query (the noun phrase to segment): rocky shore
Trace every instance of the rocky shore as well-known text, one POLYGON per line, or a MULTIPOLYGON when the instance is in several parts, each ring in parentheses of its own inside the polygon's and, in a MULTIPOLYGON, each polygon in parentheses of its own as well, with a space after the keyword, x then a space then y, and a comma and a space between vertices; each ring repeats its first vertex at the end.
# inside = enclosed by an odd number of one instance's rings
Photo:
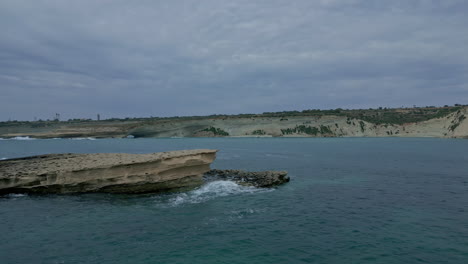
POLYGON ((99 154, 52 154, 0 161, 0 194, 13 193, 56 193, 60 194, 69 193, 99 192, 116 193, 143 193, 176 190, 195 187, 203 183, 203 174, 210 170, 210 164, 214 161, 217 150, 200 149, 202 150, 188 150, 146 154, 125 154, 121 153, 99 154))
POLYGON ((145 193, 187 190, 201 185, 206 181, 207 177, 231 180, 240 184, 258 187, 270 187, 290 181, 287 172, 276 172, 272 171, 258 172, 250 172, 235 170, 210 170, 210 165, 215 159, 217 150, 200 149, 198 150, 187 150, 145 154, 104 153, 96 154, 52 154, 5 160, 0 160, 0 194, 19 193, 48 194, 61 194, 94 192, 115 193, 145 193))
POLYGON ((225 170, 213 169, 205 174, 205 179, 209 180, 218 179, 229 180, 234 181, 242 185, 258 187, 272 187, 283 184, 290 181, 290 179, 286 171, 268 171, 252 172, 240 170, 225 170))

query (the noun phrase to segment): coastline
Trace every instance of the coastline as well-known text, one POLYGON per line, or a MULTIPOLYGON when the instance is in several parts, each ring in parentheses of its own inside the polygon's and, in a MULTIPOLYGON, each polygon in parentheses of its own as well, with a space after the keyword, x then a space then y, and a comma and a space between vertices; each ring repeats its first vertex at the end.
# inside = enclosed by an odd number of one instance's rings
POLYGON ((422 121, 403 123, 383 123, 366 121, 366 118, 352 118, 342 115, 298 116, 286 116, 228 117, 221 118, 209 117, 193 119, 176 118, 167 120, 115 121, 89 121, 76 123, 72 122, 52 122, 39 125, 35 123, 7 124, 3 123, 0 127, 0 138, 24 138, 25 140, 33 138, 49 139, 56 138, 121 138, 131 137, 140 138, 166 138, 209 137, 425 137, 448 138, 468 138, 468 107, 463 107, 458 110, 443 116, 422 121))

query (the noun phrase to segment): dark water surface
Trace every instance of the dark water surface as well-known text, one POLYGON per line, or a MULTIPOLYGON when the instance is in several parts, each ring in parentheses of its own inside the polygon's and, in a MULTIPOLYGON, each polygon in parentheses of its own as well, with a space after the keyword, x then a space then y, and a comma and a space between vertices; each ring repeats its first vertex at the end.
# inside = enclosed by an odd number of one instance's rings
POLYGON ((210 183, 190 192, 164 195, 143 195, 137 196, 104 194, 32 196, 11 195, 0 199, 0 263, 283 263, 468 263, 468 140, 409 138, 206 138, 189 139, 116 139, 94 140, 0 140, 0 159, 47 153, 74 152, 78 153, 105 152, 143 153, 196 148, 213 148, 221 150, 212 167, 254 170, 287 170, 292 178, 291 182, 276 189, 261 190, 239 186, 230 182, 220 181, 210 183))

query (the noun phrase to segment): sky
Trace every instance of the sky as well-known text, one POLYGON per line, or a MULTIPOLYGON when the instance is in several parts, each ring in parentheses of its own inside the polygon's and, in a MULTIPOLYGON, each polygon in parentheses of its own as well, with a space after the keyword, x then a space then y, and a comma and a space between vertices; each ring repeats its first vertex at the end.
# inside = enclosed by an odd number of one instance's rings
POLYGON ((468 1, 464 0, 231 0, 82 0, 78 1, 48 0, 0 0, 0 121, 13 120, 53 119, 58 112, 62 119, 77 118, 95 118, 99 112, 101 118, 253 113, 307 109, 362 108, 467 104, 468 98, 468 1))

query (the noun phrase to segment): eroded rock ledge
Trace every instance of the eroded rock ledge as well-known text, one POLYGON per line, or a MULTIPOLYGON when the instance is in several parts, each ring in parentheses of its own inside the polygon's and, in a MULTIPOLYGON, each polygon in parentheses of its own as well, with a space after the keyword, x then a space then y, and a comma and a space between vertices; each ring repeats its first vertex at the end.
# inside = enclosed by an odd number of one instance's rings
POLYGON ((6 160, 0 161, 0 194, 17 193, 56 193, 60 194, 69 193, 97 192, 120 193, 143 193, 176 190, 195 187, 203 183, 203 174, 210 170, 210 164, 214 161, 217 150, 202 149, 200 150, 188 150, 146 154, 124 154, 120 153, 104 154, 53 154, 6 160))
POLYGON ((210 179, 220 179, 231 180, 243 185, 258 187, 271 187, 279 185, 284 183, 289 182, 290 179, 286 171, 268 171, 252 172, 240 170, 223 170, 213 169, 205 174, 205 178, 210 179))

